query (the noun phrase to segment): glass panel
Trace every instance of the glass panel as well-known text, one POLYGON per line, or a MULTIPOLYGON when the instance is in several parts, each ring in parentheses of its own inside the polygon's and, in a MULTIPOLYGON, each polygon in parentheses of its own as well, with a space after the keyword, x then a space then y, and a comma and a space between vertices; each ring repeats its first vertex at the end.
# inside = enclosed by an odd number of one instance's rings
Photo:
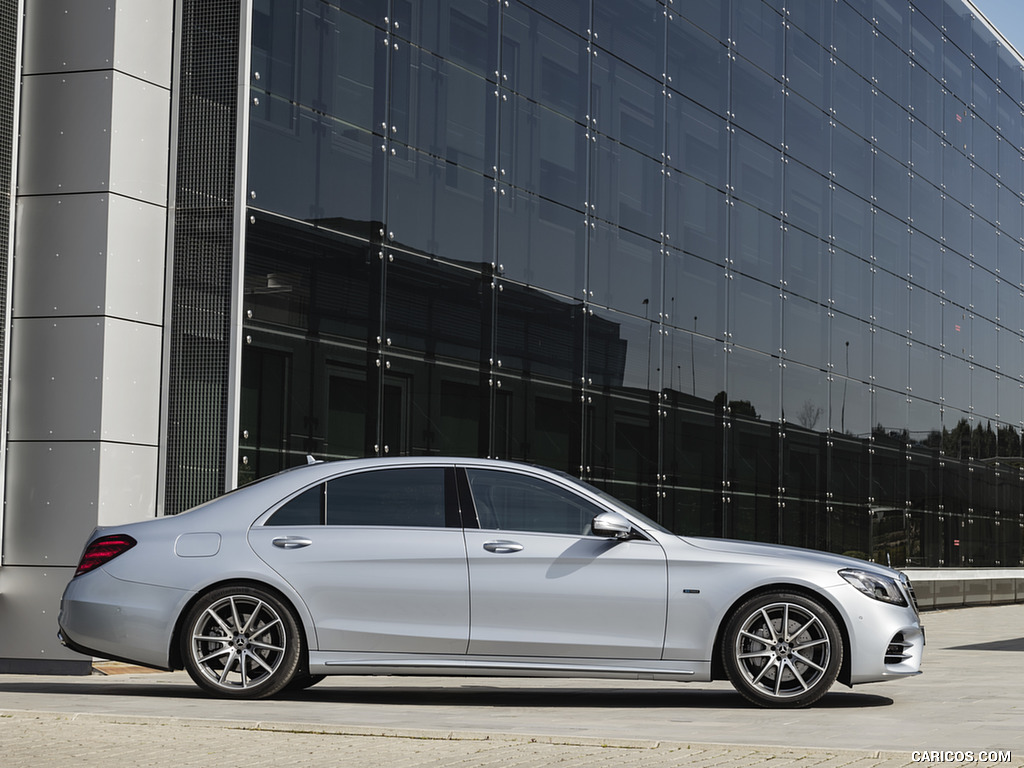
POLYGON ((910 349, 909 389, 915 396, 938 402, 941 396, 942 370, 938 351, 922 344, 914 344, 910 349))
MULTIPOLYGON (((871 392, 867 384, 837 375, 831 385, 830 428, 841 434, 853 437, 868 438, 873 430, 871 392)), ((857 350, 851 342, 851 347, 854 351, 851 355, 851 368, 854 364, 852 360, 857 350)), ((863 347, 863 343, 857 346, 863 347)))
POLYGON ((662 163, 616 142, 602 137, 598 141, 594 165, 591 170, 591 194, 589 199, 596 207, 593 212, 599 217, 657 241, 661 235, 662 163))
POLYGON ((626 230, 613 228, 600 221, 592 232, 590 253, 589 284, 593 299, 596 303, 657 322, 662 311, 661 302, 662 271, 660 250, 657 243, 633 234, 626 230))
POLYGON ((414 150, 407 150, 389 160, 388 185, 389 236, 395 245, 460 261, 475 263, 488 262, 493 248, 493 213, 492 182, 476 172, 414 150), (431 200, 431 207, 424 209, 423 200, 431 200))
POLYGON ((781 85, 765 73, 740 58, 732 60, 732 80, 731 108, 735 123, 774 147, 781 148, 784 101, 781 85))
MULTIPOLYGON (((812 432, 825 432, 828 427, 829 384, 827 374, 820 370, 788 362, 782 372, 783 384, 783 415, 789 428, 795 427, 812 432)), ((787 485, 787 493, 794 494, 797 490, 787 485)))
POLYGON ((324 524, 325 484, 320 484, 303 492, 283 505, 266 521, 265 525, 272 526, 318 526, 324 524))
POLYGON ((941 348, 942 340, 942 302, 941 298, 925 290, 914 288, 908 293, 909 299, 909 335, 916 346, 927 345, 935 350, 941 348))
MULTIPOLYGON (((874 166, 873 195, 879 207, 898 219, 905 222, 909 215, 909 176, 907 168, 883 152, 874 153, 874 166)), ((899 155, 905 157, 906 153, 905 147, 899 155)))
POLYGON ((754 63, 759 68, 776 77, 781 77, 783 70, 783 36, 784 30, 782 19, 778 13, 761 0, 732 0, 732 21, 730 35, 737 53, 754 63))
POLYGON ((623 390, 656 391, 661 389, 660 380, 661 336, 656 323, 605 310, 595 311, 587 316, 585 346, 586 359, 585 372, 588 387, 604 390, 606 394, 623 390))
POLYGON ((916 232, 912 232, 910 240, 910 282, 916 286, 922 286, 936 295, 941 294, 942 278, 942 249, 938 242, 916 232))
POLYGON ((730 338, 737 344, 771 355, 779 355, 781 348, 780 337, 781 327, 782 299, 777 286, 770 285, 737 274, 730 284, 729 321, 730 338))
POLYGON ((777 288, 782 274, 781 261, 782 229, 780 220, 757 209, 742 203, 737 203, 730 209, 730 253, 736 270, 769 283, 777 288))
POLYGON ((872 123, 873 90, 870 84, 859 73, 864 70, 855 70, 838 61, 833 67, 833 100, 832 107, 834 116, 850 130, 865 140, 870 140, 872 123))
POLYGON ((736 347, 730 347, 727 359, 728 393, 723 392, 731 414, 735 417, 740 417, 768 422, 778 422, 781 417, 780 389, 781 383, 781 364, 778 358, 736 347))
POLYGON ((870 257, 872 246, 873 215, 870 205, 865 200, 836 187, 833 192, 832 199, 833 210, 832 229, 833 240, 844 251, 866 260, 870 257))
POLYGON ((845 2, 840 2, 835 5, 833 28, 832 26, 835 51, 839 58, 850 68, 859 72, 870 72, 871 43, 873 34, 870 23, 856 10, 845 2))
POLYGON ((687 98, 674 98, 668 102, 669 118, 667 128, 667 162, 672 166, 716 188, 724 189, 727 181, 728 139, 730 135, 727 125, 723 119, 687 98))
POLYGON ((871 169, 873 165, 871 147, 868 141, 856 135, 837 123, 832 129, 832 165, 835 181, 856 195, 866 200, 870 198, 872 191, 871 169))
MULTIPOLYGON (((728 86, 727 49, 723 43, 684 20, 677 20, 668 25, 668 43, 667 80, 671 87, 709 110, 724 116, 727 110, 728 86)), ((720 6, 723 11, 727 10, 727 5, 719 4, 716 0, 713 5, 720 6)), ((695 9, 691 3, 686 10, 691 12, 695 9)))
MULTIPOLYGON (((504 62, 504 73, 508 78, 503 85, 541 105, 582 123, 586 122, 589 56, 585 40, 524 5, 516 4, 505 8, 502 21, 502 33, 505 38, 514 42, 519 54, 514 60, 514 67, 504 62)), ((550 13, 552 9, 545 4, 544 11, 550 13)))
POLYGON ((493 131, 495 100, 492 94, 493 86, 480 76, 416 48, 410 48, 409 76, 413 102, 407 125, 395 123, 396 130, 391 135, 423 151, 445 159, 450 163, 473 170, 481 174, 489 172, 493 163, 493 131))
MULTIPOLYGON (((830 57, 821 44, 791 25, 786 31, 786 79, 788 87, 805 98, 822 111, 831 108, 831 86, 830 57)), ((812 8, 814 4, 806 4, 801 10, 812 8)))
POLYGON ((327 525, 357 526, 445 527, 445 498, 444 467, 381 470, 348 475, 327 482, 327 525))
POLYGON ((799 163, 786 162, 785 167, 785 186, 784 219, 786 224, 796 226, 819 237, 827 237, 831 229, 831 197, 828 180, 823 176, 799 163))
MULTIPOLYGON (((873 35, 872 70, 873 81, 881 92, 898 105, 906 105, 908 100, 909 63, 907 54, 894 44, 884 35, 873 35)), ((904 3, 903 7, 906 11, 910 7, 904 3)), ((905 114, 902 119, 907 120, 905 114)), ((899 29, 905 29, 905 25, 899 29)))
POLYGON ((468 469, 467 473, 481 529, 525 531, 562 534, 578 536, 590 534, 590 523, 602 510, 576 494, 544 481, 522 475, 491 470, 468 469))
POLYGON ((317 223, 323 226, 368 234, 371 222, 382 220, 382 199, 374 194, 374 149, 381 140, 368 132, 301 109, 295 114, 294 133, 282 133, 264 124, 254 122, 250 135, 249 155, 250 159, 249 186, 256 194, 256 202, 261 208, 293 218, 317 223))
POLYGON ((511 189, 501 200, 498 215, 498 263, 507 278, 569 296, 580 295, 585 285, 585 258, 587 231, 579 212, 519 190, 511 189))
POLYGON ((638 0, 630 4, 610 3, 596 3, 593 9, 594 39, 600 46, 622 60, 631 62, 646 72, 661 74, 664 70, 665 12, 655 0, 638 0))
POLYGON ((593 90, 592 120, 591 127, 649 157, 660 158, 664 147, 665 111, 665 98, 660 81, 613 57, 601 56, 594 60, 591 74, 593 90))
MULTIPOLYGON (((933 134, 938 142, 938 135, 942 132, 944 123, 944 108, 945 100, 941 84, 935 79, 931 73, 919 66, 911 69, 911 83, 909 101, 910 110, 914 118, 914 123, 911 127, 911 132, 915 133, 922 129, 933 134)), ((936 164, 941 163, 941 157, 937 156, 933 159, 936 164)), ((939 181, 937 176, 929 176, 934 180, 939 181)), ((915 158, 915 165, 919 158, 915 158)))
POLYGON ((243 431, 239 446, 241 457, 237 475, 240 484, 277 472, 289 466, 286 450, 290 396, 290 358, 285 352, 266 350, 248 345, 243 349, 243 358, 239 420, 243 431))
MULTIPOLYGON (((943 238, 945 245, 960 254, 970 254, 971 213, 964 206, 948 194, 943 201, 943 238)), ((953 187, 953 194, 967 195, 965 186, 953 187)), ((959 153, 946 153, 947 161, 951 157, 959 159, 955 162, 958 164, 962 157, 959 153)), ((946 181, 946 189, 950 191, 950 183, 946 181)), ((949 168, 948 162, 945 168, 949 168)))
POLYGON ((579 126, 573 121, 524 98, 514 96, 502 105, 501 147, 499 177, 505 182, 562 205, 582 210, 587 199, 587 154, 590 146, 579 126))
POLYGON ((833 276, 832 287, 833 305, 835 309, 858 318, 868 318, 871 314, 871 267, 869 263, 837 250, 833 256, 832 267, 833 276))
POLYGON ((738 199, 743 200, 772 215, 782 214, 782 176, 783 166, 778 149, 772 147, 741 130, 732 133, 731 152, 731 181, 733 193, 738 199))
POLYGON ((783 285, 789 292, 825 305, 830 297, 831 271, 831 255, 826 243, 795 228, 787 227, 783 234, 783 285))
POLYGON ((903 277, 893 275, 880 269, 874 272, 873 298, 874 308, 873 315, 876 325, 902 334, 906 332, 908 325, 907 309, 908 305, 908 285, 903 277))
MULTIPOLYGON (((903 278, 909 273, 909 241, 910 233, 906 223, 879 210, 874 216, 873 247, 873 256, 878 267, 903 278)), ((903 331, 905 324, 901 322, 898 327, 903 331)), ((879 303, 876 298, 876 308, 879 303)), ((890 312, 895 308, 889 307, 890 312)))
POLYGON ((812 168, 826 172, 830 167, 830 153, 831 129, 825 113, 796 95, 788 94, 785 100, 785 116, 786 126, 785 141, 787 154, 812 168))
MULTIPOLYGON (((908 384, 908 371, 909 349, 905 338, 887 331, 882 328, 876 328, 873 337, 873 364, 874 380, 880 387, 884 387, 906 393, 908 384)), ((900 396, 905 399, 905 394, 900 396)))
POLYGON ((942 227, 942 193, 922 176, 917 176, 911 179, 910 205, 911 221, 916 229, 937 241, 941 237, 942 227))
POLYGON ((328 375, 327 410, 327 432, 324 447, 326 456, 332 459, 355 458, 374 453, 373 446, 376 441, 375 431, 377 398, 375 391, 372 396, 365 369, 354 368, 331 370, 328 375))
POLYGON ((547 15, 559 23, 580 35, 585 35, 590 26, 590 0, 523 0, 524 4, 533 7, 540 12, 547 15))
POLYGON ((783 353, 787 360, 795 360, 813 366, 822 366, 828 355, 829 320, 826 308, 793 295, 786 294, 783 304, 783 353))
POLYGON ((676 247, 681 247, 691 253, 724 266, 729 254, 725 246, 726 241, 727 202, 724 193, 698 180, 684 174, 674 174, 666 180, 665 190, 666 202, 666 238, 676 247))

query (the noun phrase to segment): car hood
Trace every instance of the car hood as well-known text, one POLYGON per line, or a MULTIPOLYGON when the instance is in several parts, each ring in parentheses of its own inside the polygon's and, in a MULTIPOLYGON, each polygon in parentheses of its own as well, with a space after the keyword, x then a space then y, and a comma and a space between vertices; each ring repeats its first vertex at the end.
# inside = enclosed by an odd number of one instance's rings
POLYGON ((726 539, 680 536, 680 538, 692 546, 705 550, 738 555, 750 558, 769 558, 800 562, 838 569, 845 568, 855 568, 898 579, 899 573, 892 568, 856 558, 819 551, 790 546, 726 539))

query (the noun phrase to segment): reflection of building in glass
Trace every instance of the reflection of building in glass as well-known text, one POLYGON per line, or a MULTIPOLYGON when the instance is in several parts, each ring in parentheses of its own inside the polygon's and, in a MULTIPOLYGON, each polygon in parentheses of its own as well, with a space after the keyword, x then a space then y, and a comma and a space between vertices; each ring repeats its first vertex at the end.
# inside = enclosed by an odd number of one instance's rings
MULTIPOLYGON (((0 622, 30 626, 26 606, 60 593, 38 576, 43 565, 63 583, 93 525, 181 511, 243 481, 317 457, 426 453, 485 455, 542 463, 584 477, 680 532, 778 541, 923 566, 1024 566, 1024 72, 1021 59, 966 0, 888 0, 784 3, 772 0, 578 0, 548 4, 537 0, 259 0, 153 0, 145 20, 126 9, 101 16, 70 0, 26 4, 22 37, 16 11, 0 9, 7 69, 0 71, 0 130, 7 183, 0 225, 15 229, 2 265, 5 468, 0 585, 0 622)), ((33 658, 48 624, 0 656, 33 658)))
POLYGON ((968 4, 805 4, 797 10, 760 2, 666 7, 652 1, 625 6, 596 2, 558 8, 448 2, 394 11, 387 27, 371 13, 324 5, 315 20, 300 4, 278 7, 260 22, 278 29, 277 11, 302 34, 255 40, 261 102, 252 116, 249 175, 258 196, 246 244, 250 276, 265 249, 302 225, 275 223, 277 216, 309 223, 305 236, 325 242, 351 234, 352 259, 373 286, 356 302, 333 298, 371 320, 337 347, 302 321, 292 325, 307 347, 269 352, 283 337, 254 295, 242 370, 264 370, 268 354, 290 368, 281 380, 314 382, 290 414, 304 423, 342 424, 363 438, 342 447, 327 431, 280 424, 273 440, 243 440, 242 453, 277 467, 310 450, 332 456, 389 450, 480 453, 547 462, 603 485, 678 530, 797 543, 926 565, 1021 564, 1020 433, 1024 409, 1021 385, 1021 64, 968 4), (347 367, 360 389, 359 414, 335 415, 350 400, 315 395, 333 365, 347 367), (616 328, 626 353, 612 366, 600 330, 602 321, 616 328), (329 66, 299 77, 299 38, 329 66))

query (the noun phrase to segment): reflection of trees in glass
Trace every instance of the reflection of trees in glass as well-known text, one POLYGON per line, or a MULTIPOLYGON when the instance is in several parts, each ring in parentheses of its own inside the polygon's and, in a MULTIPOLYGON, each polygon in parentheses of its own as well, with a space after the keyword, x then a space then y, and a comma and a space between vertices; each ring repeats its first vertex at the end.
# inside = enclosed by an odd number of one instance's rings
POLYGON ((717 413, 721 413, 727 405, 732 415, 746 416, 755 419, 759 419, 760 417, 750 400, 736 400, 728 401, 726 391, 721 391, 714 398, 714 405, 717 413))
POLYGON ((1012 427, 1004 426, 994 431, 990 422, 983 428, 980 424, 972 428, 968 419, 963 418, 950 430, 942 429, 942 448, 947 456, 963 459, 969 458, 984 459, 999 457, 1021 457, 1022 442, 1019 433, 1012 427))
POLYGON ((823 414, 824 410, 821 406, 815 405, 811 399, 805 400, 797 414, 796 420, 799 425, 812 431, 823 414))

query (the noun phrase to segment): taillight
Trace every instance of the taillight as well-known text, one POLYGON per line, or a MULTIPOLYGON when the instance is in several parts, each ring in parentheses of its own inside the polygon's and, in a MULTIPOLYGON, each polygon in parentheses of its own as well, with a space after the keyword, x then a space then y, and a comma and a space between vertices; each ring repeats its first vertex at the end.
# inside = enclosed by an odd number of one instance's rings
POLYGON ((94 569, 106 563, 135 546, 137 542, 131 536, 120 534, 99 537, 89 544, 82 556, 75 573, 76 577, 94 569))

